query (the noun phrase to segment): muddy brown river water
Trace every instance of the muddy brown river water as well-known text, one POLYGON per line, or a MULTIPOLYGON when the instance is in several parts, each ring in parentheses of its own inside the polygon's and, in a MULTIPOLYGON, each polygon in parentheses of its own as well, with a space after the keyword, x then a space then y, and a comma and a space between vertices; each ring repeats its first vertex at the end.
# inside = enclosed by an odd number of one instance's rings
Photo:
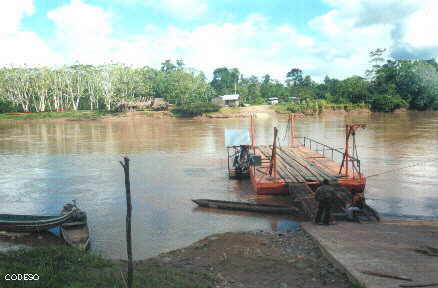
MULTIPOLYGON (((236 212, 215 212, 197 208, 190 200, 194 198, 205 198, 229 200, 252 200, 254 196, 248 181, 229 180, 227 176, 226 150, 224 146, 224 128, 249 128, 249 119, 218 119, 202 120, 134 118, 76 121, 53 120, 23 121, 0 121, 0 189, 2 197, 0 213, 33 214, 57 214, 65 202, 76 199, 80 207, 88 213, 93 249, 108 257, 125 258, 125 201, 123 171, 119 163, 120 155, 128 154, 131 160, 131 175, 133 206, 133 239, 135 259, 141 259, 156 255, 161 252, 183 247, 210 234, 230 231, 277 230, 289 219, 283 216, 273 216, 236 212)), ((397 114, 353 114, 322 118, 313 117, 296 120, 298 136, 308 136, 335 147, 343 147, 345 123, 353 122, 368 123, 368 128, 357 133, 358 148, 364 174, 371 175, 398 168, 411 167, 369 178, 366 192, 370 204, 384 215, 394 217, 438 218, 438 112, 408 112, 397 114)), ((273 125, 280 127, 280 139, 284 133, 287 119, 279 116, 272 118, 266 116, 257 118, 257 144, 272 143, 273 125)), ((289 199, 282 197, 267 197, 262 201, 284 204, 289 199)))

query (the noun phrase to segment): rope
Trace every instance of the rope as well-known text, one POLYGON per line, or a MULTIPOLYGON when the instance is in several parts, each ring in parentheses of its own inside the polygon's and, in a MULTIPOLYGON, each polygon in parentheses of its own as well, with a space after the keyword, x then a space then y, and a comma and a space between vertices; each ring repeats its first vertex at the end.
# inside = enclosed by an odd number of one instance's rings
POLYGON ((394 172, 405 169, 418 166, 423 165, 429 162, 433 162, 436 160, 431 160, 429 161, 417 163, 407 166, 393 169, 379 173, 373 174, 365 177, 368 178, 378 176, 389 173, 394 172))

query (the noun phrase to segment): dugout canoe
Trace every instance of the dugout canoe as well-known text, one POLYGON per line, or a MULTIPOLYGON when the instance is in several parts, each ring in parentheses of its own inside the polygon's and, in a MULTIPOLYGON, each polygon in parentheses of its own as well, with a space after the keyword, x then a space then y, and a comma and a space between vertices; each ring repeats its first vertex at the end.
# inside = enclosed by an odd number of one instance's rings
POLYGON ((62 215, 50 216, 26 215, 4 214, 0 214, 0 231, 17 232, 34 232, 43 231, 53 227, 59 226, 66 222, 70 220, 75 216, 77 212, 76 207, 70 211, 62 215))
POLYGON ((223 209, 229 210, 246 211, 264 213, 278 214, 282 214, 299 215, 300 211, 298 208, 290 206, 275 205, 261 204, 242 202, 226 201, 221 200, 201 199, 193 199, 192 201, 201 207, 223 209))
POLYGON ((61 234, 66 243, 71 246, 79 249, 84 251, 88 249, 90 244, 89 235, 89 231, 87 221, 87 217, 86 212, 82 211, 73 204, 66 204, 61 213, 62 214, 70 213, 71 209, 77 209, 78 211, 75 217, 61 225, 61 234))
POLYGON ((61 227, 61 233, 63 238, 67 244, 71 246, 79 249, 84 251, 88 249, 90 244, 89 241, 89 231, 87 223, 82 223, 74 222, 72 223, 64 223, 61 227))

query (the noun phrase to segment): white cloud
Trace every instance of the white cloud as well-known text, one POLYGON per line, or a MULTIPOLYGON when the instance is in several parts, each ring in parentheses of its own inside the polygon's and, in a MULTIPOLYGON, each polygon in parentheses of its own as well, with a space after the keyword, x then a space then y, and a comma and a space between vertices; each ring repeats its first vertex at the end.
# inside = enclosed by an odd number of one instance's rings
MULTIPOLYGON (((385 35, 390 32, 390 38, 385 46, 380 47, 390 49, 392 56, 404 58, 438 58, 438 36, 436 32, 438 13, 438 1, 434 0, 406 0, 402 1, 396 0, 359 0, 355 1, 341 0, 325 0, 325 2, 331 5, 336 9, 331 11, 340 11, 336 20, 347 19, 354 21, 353 29, 361 27, 379 27, 385 29, 385 35)), ((379 42, 377 37, 369 38, 370 42, 379 42)), ((344 27, 344 31, 351 27, 344 27)))
MULTIPOLYGON (((434 38, 415 33, 419 26, 415 22, 423 23, 423 30, 429 27, 434 16, 420 14, 425 5, 417 5, 416 11, 410 11, 414 2, 409 0, 399 7, 388 12, 387 8, 394 4, 394 0, 381 1, 373 0, 348 1, 344 0, 324 0, 334 8, 327 13, 313 19, 309 23, 316 33, 312 36, 300 34, 293 26, 287 24, 278 26, 270 24, 269 19, 259 14, 251 15, 239 23, 206 24, 187 30, 172 26, 163 29, 153 25, 147 25, 143 34, 130 36, 125 40, 115 39, 111 33, 111 15, 101 8, 85 4, 78 0, 73 0, 71 4, 49 13, 49 17, 56 22, 59 37, 68 47, 68 58, 92 64, 113 61, 137 65, 149 65, 157 67, 166 59, 183 59, 187 65, 203 71, 209 76, 216 67, 237 67, 246 75, 254 74, 260 76, 268 73, 278 79, 284 79, 286 72, 297 66, 320 81, 327 74, 341 79, 355 74, 362 75, 369 66, 369 52, 377 48, 390 48, 394 46, 394 29, 411 25, 414 32, 407 31, 399 41, 418 44, 427 41, 435 42, 434 38), (395 14, 405 15, 403 19, 397 18, 395 14), (78 25, 77 18, 82 24, 78 25)), ((160 9, 173 6, 180 14, 185 14, 176 8, 183 4, 187 7, 199 0, 187 1, 166 0, 159 3, 154 0, 143 0, 144 4, 155 5, 160 9)), ((434 10, 429 7, 428 11, 434 10)))
POLYGON ((33 0, 23 0, 21 1, 3 1, 0 5, 0 34, 13 33, 17 32, 19 29, 21 19, 26 15, 32 15, 35 9, 33 4, 33 0))
POLYGON ((438 32, 437 34, 438 26, 438 1, 432 0, 434 1, 426 1, 422 7, 413 13, 406 19, 405 26, 405 31, 403 41, 415 47, 438 47, 438 32))
MULTIPOLYGON (((183 30, 172 26, 164 29, 149 25, 145 30, 145 34, 131 43, 130 47, 138 47, 137 50, 147 54, 152 53, 156 66, 165 59, 170 58, 174 60, 181 58, 190 66, 205 72, 210 76, 214 69, 220 67, 236 67, 247 76, 254 74, 261 76, 268 73, 279 79, 283 79, 285 74, 294 66, 304 67, 309 65, 301 55, 301 48, 315 46, 312 38, 299 35, 294 28, 288 25, 277 27, 268 24, 268 19, 260 15, 252 14, 244 21, 240 23, 209 24, 198 27, 192 30, 183 30)), ((131 54, 133 61, 139 58, 131 54)))
POLYGON ((24 64, 33 66, 42 65, 55 65, 63 62, 63 58, 58 54, 53 52, 42 39, 41 40, 35 32, 17 32, 12 34, 0 35, 0 41, 2 45, 0 56, 0 64, 7 65, 24 65, 24 64))
MULTIPOLYGON (((313 72, 321 77, 326 73, 332 77, 345 78, 354 75, 363 75, 365 71, 369 66, 369 52, 378 48, 386 48, 392 45, 391 34, 392 27, 387 25, 376 25, 364 27, 355 27, 356 17, 347 17, 343 10, 333 10, 325 14, 310 21, 309 25, 323 36, 318 40, 318 52, 311 54, 315 57, 319 56, 322 61, 313 72)), ((352 12, 349 9, 348 13, 352 12)))
POLYGON ((35 11, 33 0, 23 0, 21 1, 3 1, 0 5, 0 43, 2 43, 0 54, 0 64, 5 65, 21 65, 25 64, 30 65, 40 65, 55 64, 62 61, 62 57, 52 51, 40 37, 35 33, 31 31, 24 31, 20 25, 23 17, 32 15, 35 11))
POLYGON ((310 20, 309 25, 323 37, 318 41, 321 57, 326 60, 317 69, 341 78, 348 77, 351 73, 362 75, 369 65, 369 52, 378 48, 387 48, 392 55, 396 57, 425 58, 432 56, 438 58, 438 37, 436 33, 436 20, 438 16, 438 2, 434 0, 406 0, 402 2, 398 0, 323 0, 334 8, 330 12, 310 20), (329 69, 330 63, 337 69, 329 69))
POLYGON ((62 42, 64 51, 67 61, 76 61, 86 64, 107 63, 111 61, 141 66, 146 65, 157 67, 166 59, 183 59, 187 66, 201 70, 210 76, 215 68, 226 66, 239 68, 245 75, 255 74, 261 76, 268 73, 281 80, 293 66, 305 67, 312 67, 303 55, 300 56, 302 48, 311 49, 315 44, 314 39, 300 34, 291 26, 283 25, 278 27, 270 25, 267 18, 257 14, 251 15, 240 23, 206 24, 190 30, 186 30, 171 26, 163 29, 153 25, 146 25, 143 34, 129 36, 124 40, 116 39, 111 33, 111 15, 100 8, 89 5, 77 0, 73 0, 70 4, 49 12, 48 17, 55 22, 58 40, 62 42))
MULTIPOLYGON (((260 76, 268 73, 274 78, 282 80, 290 69, 297 67, 321 81, 326 74, 332 77, 343 78, 353 75, 362 75, 369 66, 369 52, 377 48, 389 48, 401 55, 438 55, 438 37, 435 31, 435 21, 438 17, 438 3, 433 0, 414 1, 406 0, 402 4, 395 0, 323 0, 333 8, 327 13, 313 19, 308 23, 315 33, 308 35, 301 34, 292 24, 273 25, 268 18, 256 13, 239 22, 201 25, 191 29, 184 29, 172 26, 162 28, 151 24, 146 26, 143 33, 136 35, 125 35, 121 40, 112 33, 114 15, 100 7, 91 5, 79 0, 73 0, 68 4, 51 11, 47 15, 55 24, 55 41, 65 59, 52 52, 42 40, 33 32, 20 30, 20 19, 34 12, 33 1, 24 0, 21 5, 6 5, 10 12, 0 9, 4 15, 14 15, 6 32, 0 33, 0 41, 9 44, 1 49, 0 62, 11 61, 57 63, 71 63, 75 61, 86 64, 100 64, 112 61, 141 66, 147 65, 158 68, 165 59, 183 59, 187 66, 204 71, 209 77, 214 69, 220 67, 237 67, 246 76, 253 74, 260 76)), ((182 17, 195 17, 201 15, 207 8, 205 0, 178 1, 174 0, 119 0, 153 5, 158 9, 167 9, 169 13, 177 13, 182 17)))
POLYGON ((72 0, 70 4, 53 10, 48 13, 48 18, 54 21, 56 29, 56 34, 59 45, 67 57, 66 61, 77 61, 87 63, 99 63, 104 62, 109 55, 110 49, 113 44, 110 36, 112 32, 111 19, 111 15, 99 7, 86 4, 79 0, 72 0))

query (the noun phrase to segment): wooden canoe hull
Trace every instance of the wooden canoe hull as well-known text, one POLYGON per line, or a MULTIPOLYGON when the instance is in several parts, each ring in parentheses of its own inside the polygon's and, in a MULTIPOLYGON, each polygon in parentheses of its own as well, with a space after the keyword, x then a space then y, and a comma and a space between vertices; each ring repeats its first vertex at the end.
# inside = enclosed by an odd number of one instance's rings
MULTIPOLYGON (((75 217, 69 221, 64 223, 61 227, 61 234, 66 243, 71 246, 79 249, 84 251, 89 248, 89 231, 87 223, 87 214, 83 210, 77 209, 76 217, 75 217)), ((61 212, 63 214, 69 213, 70 209, 77 208, 75 204, 71 205, 70 204, 66 204, 61 212)))
POLYGON ((59 226, 68 221, 72 219, 76 213, 76 209, 62 215, 56 216, 47 216, 25 215, 4 214, 0 214, 0 231, 17 232, 34 232, 43 231, 53 227, 59 226))
POLYGON ((61 234, 67 244, 71 246, 79 249, 84 251, 88 249, 90 244, 89 241, 89 231, 88 226, 85 222, 81 225, 67 226, 68 223, 67 223, 61 226, 61 234))
POLYGON ((194 199, 193 202, 202 207, 232 210, 243 211, 257 212, 261 213, 282 214, 297 215, 301 212, 298 208, 294 207, 276 205, 258 204, 242 202, 227 201, 204 199, 194 199))

